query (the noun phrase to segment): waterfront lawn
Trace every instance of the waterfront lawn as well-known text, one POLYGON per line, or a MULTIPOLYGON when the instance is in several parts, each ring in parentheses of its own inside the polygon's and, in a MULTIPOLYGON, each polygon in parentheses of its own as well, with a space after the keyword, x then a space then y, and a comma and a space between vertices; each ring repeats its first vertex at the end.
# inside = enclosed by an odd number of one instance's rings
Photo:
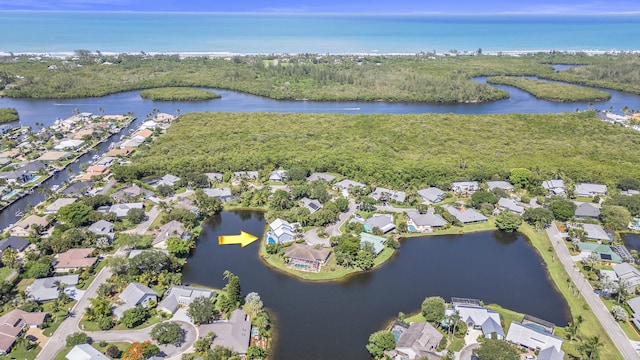
MULTIPOLYGON (((579 333, 582 338, 586 338, 592 336, 599 336, 604 346, 601 348, 600 355, 602 359, 623 359, 621 355, 594 314, 581 296, 575 297, 577 291, 573 283, 566 272, 562 264, 557 260, 555 252, 551 243, 545 231, 536 231, 529 225, 525 223, 519 229, 529 240, 544 260, 550 277, 553 281, 557 289, 567 301, 573 318, 581 315, 584 321, 580 327, 579 333)), ((577 349, 579 342, 565 340, 563 343, 563 349, 568 356, 579 357, 579 352, 577 349)), ((558 328, 555 335, 566 339, 566 331, 562 328, 558 328)))
POLYGON ((221 98, 221 96, 215 92, 199 89, 184 87, 162 87, 140 91, 140 96, 145 99, 148 99, 154 101, 203 101, 221 98))
POLYGON ((0 108, 0 123, 5 123, 19 120, 19 116, 17 110, 14 108, 0 108))
MULTIPOLYGON (((261 245, 261 258, 269 266, 280 271, 304 280, 317 281, 323 281, 336 280, 352 274, 356 274, 362 272, 362 270, 354 267, 346 268, 339 265, 335 262, 335 254, 331 255, 326 265, 323 266, 320 272, 304 272, 288 268, 279 254, 270 254, 266 253, 265 245, 261 245)), ((376 269, 392 257, 395 253, 394 249, 386 247, 374 260, 374 266, 370 271, 376 269)))
POLYGON ((603 101, 611 98, 611 94, 594 89, 580 86, 547 81, 536 80, 524 77, 500 76, 487 78, 487 83, 506 85, 512 86, 527 92, 539 99, 552 101, 565 102, 603 101))

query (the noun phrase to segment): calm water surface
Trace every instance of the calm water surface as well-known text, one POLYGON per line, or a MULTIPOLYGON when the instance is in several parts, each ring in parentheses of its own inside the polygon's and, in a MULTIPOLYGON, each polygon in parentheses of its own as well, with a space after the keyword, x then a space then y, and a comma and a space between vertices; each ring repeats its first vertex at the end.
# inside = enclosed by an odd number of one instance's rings
POLYGON ((369 334, 381 328, 400 311, 408 313, 418 310, 423 299, 428 296, 441 296, 447 300, 454 296, 480 298, 486 303, 497 303, 505 307, 539 317, 563 326, 569 319, 567 304, 548 280, 543 261, 522 235, 488 232, 460 235, 414 238, 405 240, 395 258, 377 270, 351 277, 347 281, 319 283, 304 282, 269 269, 258 258, 259 243, 255 243, 243 249, 238 246, 219 246, 217 240, 218 235, 236 234, 243 230, 261 237, 265 226, 263 214, 258 212, 243 211, 223 213, 210 219, 204 226, 194 255, 189 260, 183 272, 183 282, 221 288, 225 283, 222 273, 228 269, 240 276, 243 293, 258 291, 265 304, 277 317, 278 341, 273 359, 368 359, 365 347, 369 334))

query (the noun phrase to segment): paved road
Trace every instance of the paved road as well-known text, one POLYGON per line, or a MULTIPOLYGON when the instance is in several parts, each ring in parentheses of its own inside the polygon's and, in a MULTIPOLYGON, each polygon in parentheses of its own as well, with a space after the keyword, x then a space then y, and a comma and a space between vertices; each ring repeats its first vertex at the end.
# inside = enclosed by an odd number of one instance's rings
MULTIPOLYGON (((152 339, 150 334, 153 326, 151 326, 146 328, 137 330, 102 331, 94 332, 86 332, 89 337, 94 341, 121 342, 141 342, 152 339)), ((197 329, 190 323, 179 321, 172 321, 179 324, 182 328, 184 332, 184 336, 183 340, 179 346, 171 345, 160 345, 159 347, 166 357, 172 357, 180 355, 190 349, 194 341, 197 339, 198 335, 197 329)))
POLYGON ((153 222, 160 215, 162 211, 159 206, 155 205, 146 215, 147 219, 138 225, 135 229, 124 231, 121 233, 132 234, 145 235, 153 222))
POLYGON ((548 235, 559 259, 576 286, 580 291, 586 301, 619 351, 625 360, 640 359, 640 356, 634 348, 633 344, 628 338, 610 313, 592 287, 579 271, 576 270, 568 249, 560 234, 554 222, 547 230, 548 235))
POLYGON ((78 325, 86 309, 90 306, 89 299, 95 297, 99 286, 111 276, 111 272, 108 267, 104 267, 97 275, 86 291, 84 295, 71 310, 70 316, 63 321, 51 338, 37 356, 35 360, 53 360, 57 353, 65 347, 66 343, 66 337, 71 334, 79 331, 78 325))

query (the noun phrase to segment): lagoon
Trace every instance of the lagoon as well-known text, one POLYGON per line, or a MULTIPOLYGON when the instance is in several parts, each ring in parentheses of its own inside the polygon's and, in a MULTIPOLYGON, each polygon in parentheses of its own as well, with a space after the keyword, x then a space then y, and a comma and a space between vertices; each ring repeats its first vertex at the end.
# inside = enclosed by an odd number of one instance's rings
POLYGON ((373 271, 355 275, 338 282, 305 282, 268 268, 258 257, 259 244, 255 243, 245 248, 233 245, 219 246, 216 238, 220 235, 238 234, 241 229, 262 238, 266 223, 262 212, 236 211, 222 213, 205 221, 194 255, 188 261, 183 272, 183 283, 195 284, 219 288, 224 286, 223 272, 228 269, 240 277, 244 294, 257 291, 276 320, 277 342, 272 359, 369 359, 365 347, 369 334, 381 328, 401 311, 407 313, 418 310, 423 299, 428 296, 440 296, 448 300, 453 296, 478 298, 487 303, 493 303, 554 322, 563 327, 570 318, 567 304, 548 278, 543 261, 523 235, 492 231, 459 235, 428 236, 406 239, 397 253, 388 263, 373 271))

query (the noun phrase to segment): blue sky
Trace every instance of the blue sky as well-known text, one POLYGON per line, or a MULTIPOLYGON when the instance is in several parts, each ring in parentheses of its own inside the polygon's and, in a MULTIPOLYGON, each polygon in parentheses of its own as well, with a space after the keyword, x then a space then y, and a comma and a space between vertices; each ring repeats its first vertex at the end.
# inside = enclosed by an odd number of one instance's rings
POLYGON ((617 0, 603 1, 577 0, 499 0, 488 1, 470 0, 446 1, 394 0, 317 0, 310 1, 278 0, 263 1, 251 0, 238 0, 234 1, 222 0, 0 0, 0 10, 28 10, 139 11, 236 12, 274 12, 339 13, 413 13, 417 12, 464 14, 500 13, 578 14, 627 13, 640 13, 640 1, 617 0))

